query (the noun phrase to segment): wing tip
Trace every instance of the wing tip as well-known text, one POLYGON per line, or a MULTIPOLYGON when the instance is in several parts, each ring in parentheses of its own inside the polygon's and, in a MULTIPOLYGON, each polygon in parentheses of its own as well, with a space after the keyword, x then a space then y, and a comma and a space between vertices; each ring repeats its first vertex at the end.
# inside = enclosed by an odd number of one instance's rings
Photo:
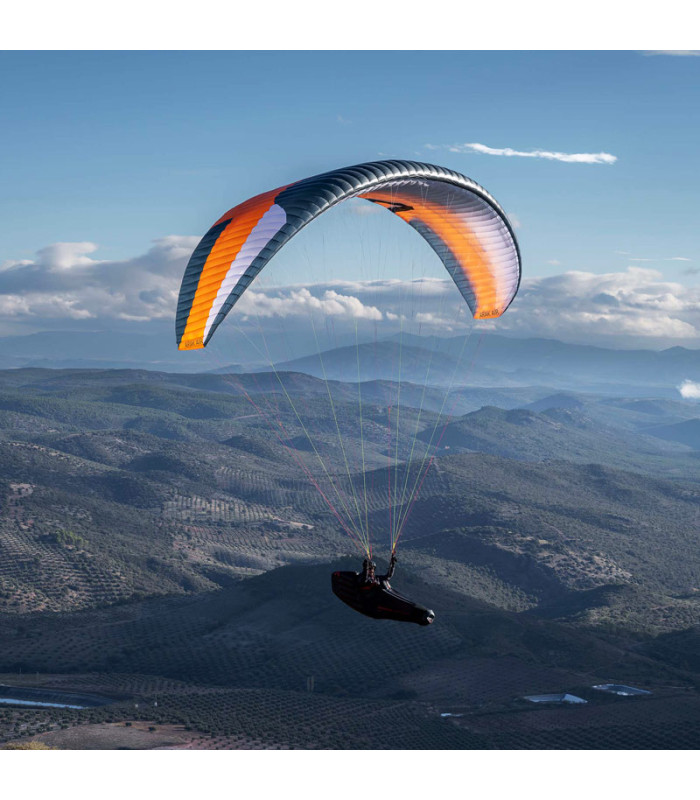
POLYGON ((474 319, 478 320, 493 319, 502 316, 506 309, 490 308, 492 309, 478 309, 474 314, 474 319))
POLYGON ((203 349, 205 346, 205 344, 202 337, 192 338, 194 339, 181 340, 178 344, 178 349, 182 351, 191 350, 203 349))

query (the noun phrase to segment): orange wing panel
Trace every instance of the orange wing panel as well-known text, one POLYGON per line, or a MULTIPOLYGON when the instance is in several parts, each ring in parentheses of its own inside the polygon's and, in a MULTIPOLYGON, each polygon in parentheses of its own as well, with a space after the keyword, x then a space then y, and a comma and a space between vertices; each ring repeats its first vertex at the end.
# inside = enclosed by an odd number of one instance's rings
POLYGON ((233 262, 253 229, 273 204, 276 196, 285 187, 281 187, 254 197, 231 209, 214 224, 220 224, 230 219, 231 223, 222 233, 212 249, 203 267, 184 333, 182 337, 179 349, 185 350, 202 348, 206 324, 216 296, 233 262))
POLYGON ((407 222, 415 220, 427 225, 445 244, 451 251, 473 288, 477 303, 473 317, 481 319, 500 316, 504 309, 498 308, 498 289, 493 272, 493 264, 475 232, 470 228, 464 216, 449 210, 445 206, 432 203, 426 199, 418 199, 413 195, 402 197, 401 192, 391 192, 373 191, 367 194, 358 196, 388 205, 396 214, 407 222), (404 202, 406 207, 402 208, 404 202))

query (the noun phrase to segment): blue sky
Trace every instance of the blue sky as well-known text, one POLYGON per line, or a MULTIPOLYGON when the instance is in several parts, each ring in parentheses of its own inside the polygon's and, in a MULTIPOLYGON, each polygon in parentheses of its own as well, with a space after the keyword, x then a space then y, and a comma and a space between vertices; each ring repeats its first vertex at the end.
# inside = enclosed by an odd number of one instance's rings
MULTIPOLYGON (((515 219, 527 278, 544 279, 572 271, 611 275, 631 268, 655 269, 658 280, 695 289, 700 261, 697 177, 700 167, 697 133, 700 120, 700 57, 630 52, 505 52, 465 53, 383 52, 239 53, 137 52, 5 52, 0 55, 0 103, 5 121, 0 128, 0 261, 6 270, 25 270, 28 298, 43 258, 35 253, 58 242, 93 243, 77 259, 124 263, 139 258, 164 237, 199 237, 225 209, 253 194, 311 174, 362 161, 394 156, 429 161, 456 169, 483 184, 515 219), (615 163, 574 163, 550 158, 485 154, 463 145, 477 143, 497 151, 612 154, 615 163)), ((353 266, 341 245, 353 238, 352 226, 338 217, 318 225, 316 237, 339 238, 323 277, 344 279, 353 266)), ((24 316, 16 301, 15 323, 52 326, 46 302, 24 316)), ((367 223, 370 237, 395 236, 396 219, 367 223)), ((304 263, 291 252, 286 267, 290 283, 303 279, 304 263)), ((13 276, 13 298, 21 295, 21 274, 13 276)))

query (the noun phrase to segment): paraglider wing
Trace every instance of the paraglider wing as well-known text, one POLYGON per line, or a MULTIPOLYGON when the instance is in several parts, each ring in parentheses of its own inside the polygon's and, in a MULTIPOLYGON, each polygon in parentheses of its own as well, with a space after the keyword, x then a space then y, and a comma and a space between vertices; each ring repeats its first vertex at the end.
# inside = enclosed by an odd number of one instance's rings
POLYGON ((325 173, 258 195, 231 209, 214 224, 198 245, 190 259, 181 285, 176 321, 177 344, 180 350, 198 349, 206 346, 218 326, 256 276, 278 250, 306 225, 329 208, 346 199, 359 197, 383 206, 404 220, 425 238, 443 262, 476 319, 494 318, 504 313, 516 294, 520 280, 520 257, 515 236, 503 210, 483 188, 465 176, 438 166, 410 161, 393 160, 366 163, 325 173))

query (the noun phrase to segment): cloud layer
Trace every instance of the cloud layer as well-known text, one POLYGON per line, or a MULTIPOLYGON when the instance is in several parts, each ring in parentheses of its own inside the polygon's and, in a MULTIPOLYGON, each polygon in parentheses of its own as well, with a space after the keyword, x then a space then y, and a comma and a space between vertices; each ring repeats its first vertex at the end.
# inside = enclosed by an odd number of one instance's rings
POLYGON ((313 314, 347 319, 380 321, 385 317, 376 306, 363 304, 357 297, 324 287, 313 287, 318 295, 313 294, 307 287, 285 289, 275 294, 256 291, 250 288, 241 298, 237 307, 238 313, 256 318, 277 317, 283 318, 313 314))
POLYGON ((579 271, 570 271, 554 276, 524 281, 513 309, 497 322, 498 326, 512 331, 573 341, 609 342, 643 347, 677 343, 700 345, 700 289, 663 280, 661 273, 651 269, 631 266, 624 271, 601 274, 579 271))
POLYGON ((473 323, 468 310, 451 281, 433 278, 414 281, 387 280, 362 282, 341 282, 249 292, 249 299, 240 303, 239 312, 248 312, 250 321, 258 316, 267 318, 266 324, 274 326, 274 318, 304 318, 312 314, 317 319, 332 316, 337 331, 344 330, 343 321, 351 321, 361 327, 367 324, 378 325, 380 333, 388 335, 399 330, 452 336, 475 323, 479 329, 522 336, 561 339, 565 341, 627 347, 665 347, 678 344, 700 348, 700 289, 664 280, 659 271, 630 265, 626 270, 601 274, 583 271, 570 271, 554 276, 525 279, 513 304, 504 316, 496 320, 473 323))
MULTIPOLYGON (((119 327, 173 321, 181 276, 198 237, 172 236, 157 240, 145 254, 126 261, 96 260, 94 242, 58 243, 41 249, 33 260, 6 263, 0 267, 0 320, 19 322, 24 330, 50 330, 59 327, 119 327)), ((501 319, 477 323, 481 330, 619 346, 659 347, 677 344, 700 347, 700 289, 665 280, 659 271, 632 265, 625 270, 601 274, 585 271, 570 271, 554 276, 524 279, 515 302, 501 319)), ((330 322, 339 330, 354 331, 356 325, 388 336, 400 328, 450 336, 472 324, 468 310, 450 279, 424 278, 417 280, 332 281, 322 284, 266 287, 256 282, 237 305, 236 319, 239 325, 296 325, 309 327, 309 319, 330 322)))
POLYGON ((146 254, 126 261, 98 261, 89 256, 97 250, 97 245, 90 242, 59 242, 39 250, 34 260, 5 262, 0 268, 0 314, 6 318, 31 318, 40 324, 59 319, 146 321, 171 317, 176 300, 179 283, 189 257, 199 237, 169 236, 156 241, 146 254))
MULTIPOLYGON (((613 164, 617 161, 617 157, 606 152, 592 153, 568 153, 556 151, 538 150, 521 151, 510 147, 500 148, 495 148, 479 143, 465 143, 445 146, 450 152, 461 153, 473 152, 496 156, 535 158, 571 163, 600 164, 613 164)), ((425 145, 430 149, 438 149, 437 145, 425 145)))

